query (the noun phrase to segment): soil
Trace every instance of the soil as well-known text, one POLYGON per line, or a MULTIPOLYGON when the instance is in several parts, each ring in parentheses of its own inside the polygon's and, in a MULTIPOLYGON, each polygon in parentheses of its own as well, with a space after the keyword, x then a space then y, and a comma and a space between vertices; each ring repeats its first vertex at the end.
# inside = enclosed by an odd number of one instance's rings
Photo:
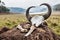
MULTIPOLYGON (((35 29, 33 33, 26 37, 24 35, 27 33, 22 33, 21 31, 16 28, 14 28, 10 30, 8 30, 2 33, 0 33, 0 40, 60 40, 60 36, 56 35, 48 26, 48 25, 45 24, 47 23, 43 23, 43 25, 40 25, 37 29, 36 27, 36 31, 35 29)), ((3 29, 3 28, 2 27, 2 29, 3 29)), ((1 31, 2 31, 2 30, 1 29, 1 31)))

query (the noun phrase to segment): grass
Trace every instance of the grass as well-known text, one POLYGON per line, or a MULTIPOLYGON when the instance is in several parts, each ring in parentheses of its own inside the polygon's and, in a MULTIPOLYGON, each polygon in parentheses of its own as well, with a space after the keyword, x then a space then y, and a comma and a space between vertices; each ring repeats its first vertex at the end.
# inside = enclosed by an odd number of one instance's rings
MULTIPOLYGON (((3 26, 7 26, 9 28, 13 28, 14 26, 19 24, 23 22, 26 22, 27 20, 25 16, 26 15, 18 14, 5 14, 7 15, 3 14, 5 15, 0 15, 0 28, 5 27, 3 26)), ((57 34, 60 35, 60 15, 56 15, 54 14, 50 16, 46 21, 47 22, 49 27, 57 34)), ((56 12, 55 11, 55 13, 56 13, 56 12)))
POLYGON ((47 21, 48 25, 56 34, 60 35, 60 15, 54 15, 56 16, 51 16, 47 21))
POLYGON ((10 28, 11 28, 16 25, 20 24, 22 22, 26 22, 26 19, 24 15, 20 14, 7 14, 5 15, 0 15, 0 28, 6 26, 10 28))

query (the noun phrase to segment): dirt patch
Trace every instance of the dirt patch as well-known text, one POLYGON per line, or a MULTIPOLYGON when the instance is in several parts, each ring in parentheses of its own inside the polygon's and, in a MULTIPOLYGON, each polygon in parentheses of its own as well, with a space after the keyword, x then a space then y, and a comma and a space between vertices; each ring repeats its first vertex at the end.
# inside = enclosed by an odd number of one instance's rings
POLYGON ((49 29, 45 23, 44 25, 42 25, 38 28, 35 30, 34 31, 32 34, 27 37, 23 36, 27 33, 21 33, 21 31, 16 28, 14 28, 10 30, 8 30, 8 31, 1 34, 0 35, 0 40, 60 40, 60 37, 53 32, 50 28, 49 29))
POLYGON ((4 27, 0 29, 0 34, 9 30, 11 30, 9 28, 5 27, 4 27))

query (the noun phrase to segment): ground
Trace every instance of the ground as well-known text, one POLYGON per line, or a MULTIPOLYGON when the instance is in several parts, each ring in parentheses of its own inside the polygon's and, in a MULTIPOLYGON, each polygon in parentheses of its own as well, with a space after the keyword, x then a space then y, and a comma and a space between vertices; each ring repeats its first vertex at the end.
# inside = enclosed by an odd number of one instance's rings
MULTIPOLYGON (((4 27, 5 26, 9 28, 13 28, 14 26, 19 24, 23 22, 26 22, 28 20, 24 17, 26 16, 22 14, 1 14, 0 17, 0 28, 4 27)), ((50 15, 50 19, 49 17, 46 21, 47 22, 49 27, 57 34, 60 35, 60 20, 59 22, 60 18, 60 13, 59 15, 60 12, 53 12, 51 16, 50 15)))

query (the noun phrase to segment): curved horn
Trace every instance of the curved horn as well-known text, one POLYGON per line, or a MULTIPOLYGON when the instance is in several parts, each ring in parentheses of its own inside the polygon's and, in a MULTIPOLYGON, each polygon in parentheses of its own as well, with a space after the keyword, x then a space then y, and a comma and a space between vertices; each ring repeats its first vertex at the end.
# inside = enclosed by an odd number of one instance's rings
POLYGON ((44 5, 48 7, 48 11, 47 14, 43 15, 45 21, 48 17, 49 19, 49 17, 51 14, 52 10, 50 5, 46 3, 41 4, 40 6, 44 5))
POLYGON ((26 11, 26 17, 30 23, 31 21, 30 22, 31 16, 30 17, 29 12, 31 8, 35 8, 35 6, 33 6, 29 7, 26 11))

